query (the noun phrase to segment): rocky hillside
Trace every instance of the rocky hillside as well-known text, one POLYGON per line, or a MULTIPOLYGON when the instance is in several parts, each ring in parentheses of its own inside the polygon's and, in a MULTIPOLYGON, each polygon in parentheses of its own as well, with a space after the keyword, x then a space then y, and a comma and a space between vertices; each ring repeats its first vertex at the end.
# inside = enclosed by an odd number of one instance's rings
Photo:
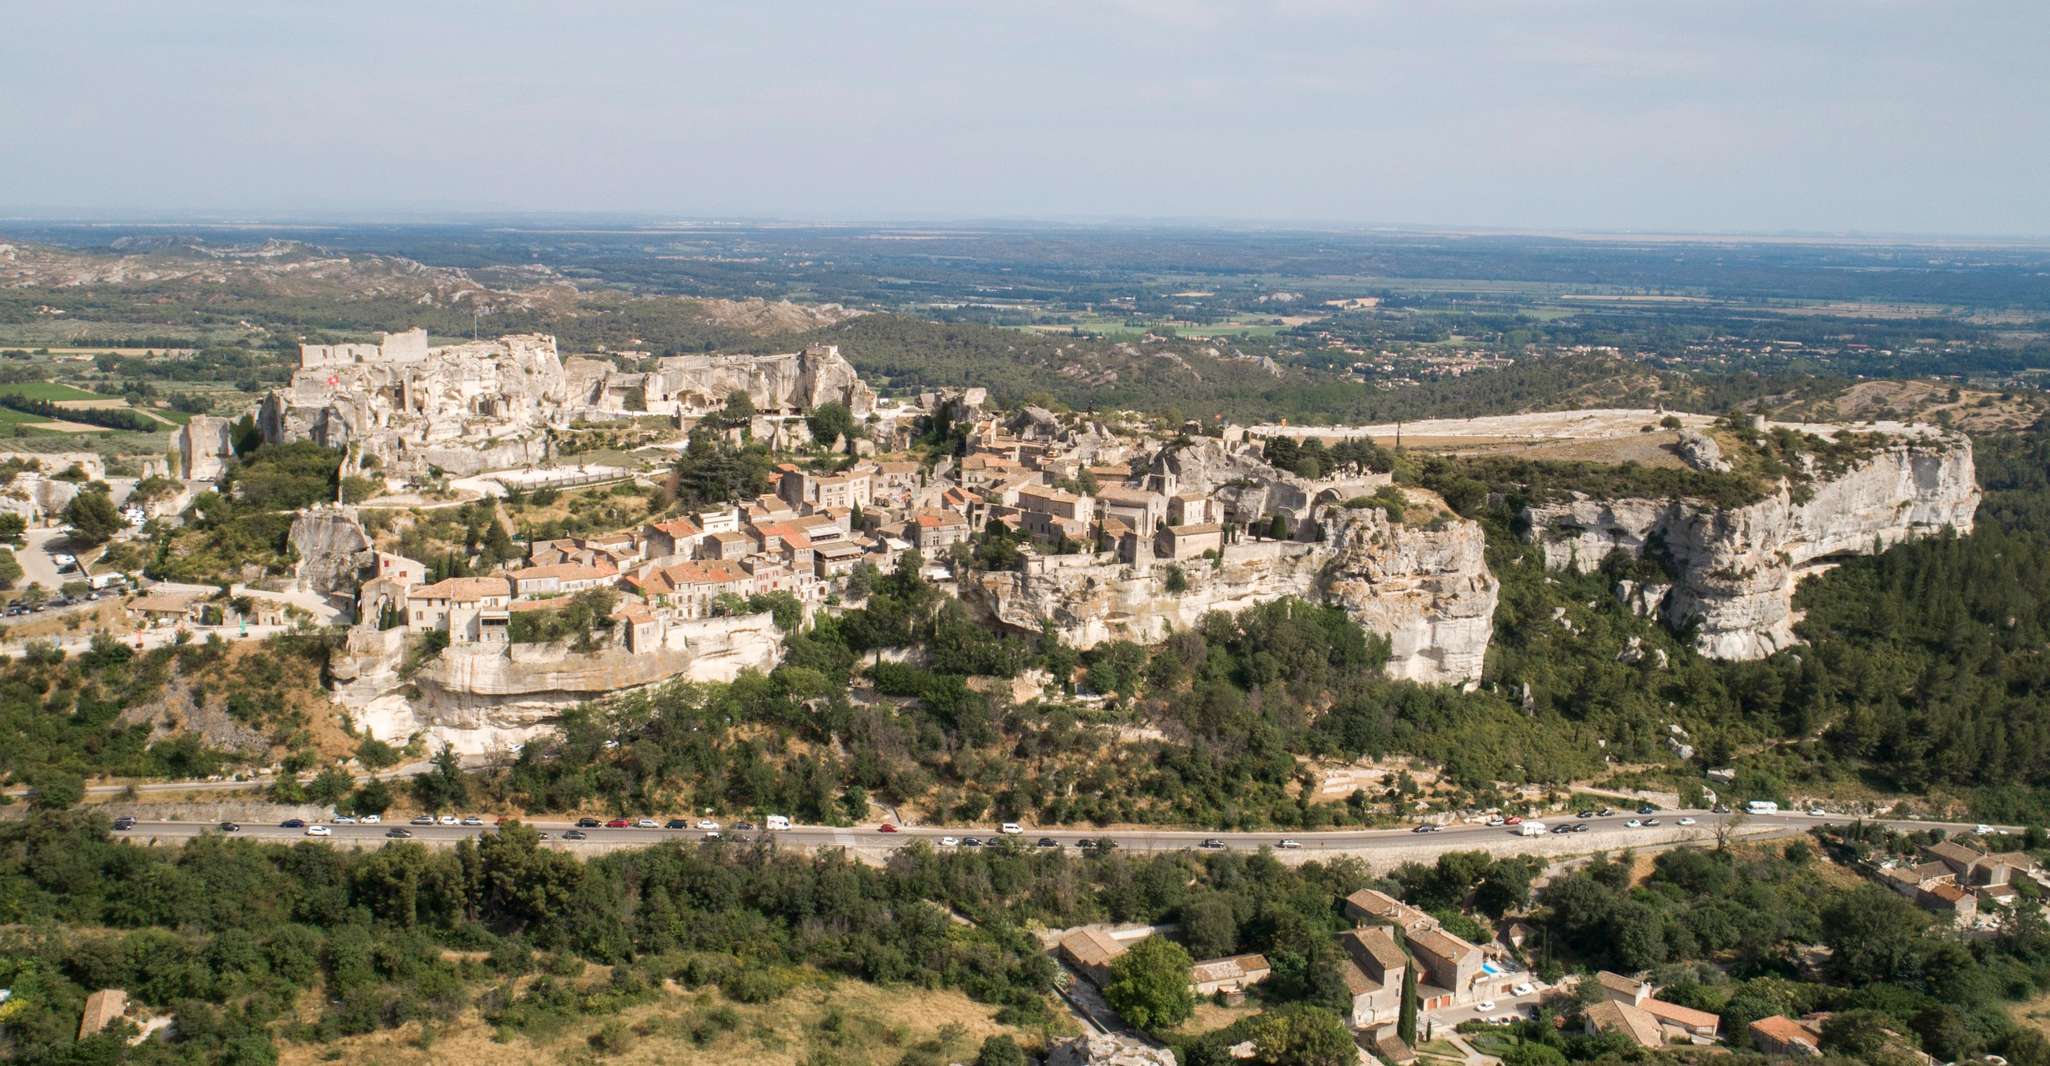
POLYGON ((1485 564, 1485 538, 1477 523, 1440 516, 1424 523, 1398 523, 1377 508, 1349 509, 1333 503, 1319 511, 1326 535, 1324 542, 1252 541, 1228 545, 1219 559, 1125 566, 1109 556, 1055 556, 1031 561, 1024 572, 990 572, 963 586, 963 595, 994 620, 1023 632, 1037 632, 1049 622, 1066 642, 1084 648, 1115 639, 1155 644, 1176 630, 1190 628, 1210 610, 1230 612, 1291 596, 1343 606, 1363 627, 1391 641, 1390 675, 1426 683, 1461 683, 1478 680, 1488 644, 1499 584, 1485 564))
POLYGON ((1617 592, 1641 612, 1658 616, 1677 631, 1695 625, 1695 645, 1707 656, 1726 659, 1759 659, 1794 643, 1792 597, 1796 584, 1845 557, 1870 553, 1909 539, 1970 530, 1980 499, 1970 441, 1961 435, 1939 434, 1925 427, 1907 427, 1842 470, 1812 472, 1799 486, 1784 480, 1762 499, 1740 506, 1717 507, 1691 498, 1597 498, 1581 493, 1526 508, 1527 536, 1542 546, 1548 565, 1592 572, 1614 552, 1626 552, 1649 563, 1617 592))

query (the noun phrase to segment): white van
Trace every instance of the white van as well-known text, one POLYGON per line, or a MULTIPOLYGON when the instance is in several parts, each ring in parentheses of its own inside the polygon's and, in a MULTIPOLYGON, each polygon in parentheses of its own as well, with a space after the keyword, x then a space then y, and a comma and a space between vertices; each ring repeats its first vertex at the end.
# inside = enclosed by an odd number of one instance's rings
POLYGON ((1779 805, 1773 801, 1752 800, 1746 803, 1744 807, 1746 813, 1755 815, 1774 814, 1779 812, 1779 805))
POLYGON ((772 831, 786 831, 791 829, 791 823, 787 816, 775 814, 766 816, 766 829, 772 831))
POLYGON ((1000 826, 1001 833, 1007 835, 1019 835, 1024 832, 1022 827, 1018 823, 1006 822, 1000 826))
POLYGON ((1544 835, 1547 831, 1545 823, 1538 820, 1524 820, 1518 827, 1519 834, 1524 837, 1535 837, 1544 835))

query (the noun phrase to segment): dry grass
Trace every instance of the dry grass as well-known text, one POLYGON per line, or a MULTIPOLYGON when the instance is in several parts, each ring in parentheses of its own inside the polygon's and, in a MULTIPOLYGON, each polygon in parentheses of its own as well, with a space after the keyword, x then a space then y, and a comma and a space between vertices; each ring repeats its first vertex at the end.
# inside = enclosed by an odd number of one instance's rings
POLYGON ((423 1036, 420 1023, 323 1045, 285 1045, 279 1058, 282 1066, 337 1062, 363 1066, 539 1066, 556 1063, 701 1064, 708 1066, 797 1066, 809 1062, 833 1062, 856 1066, 893 1064, 918 1045, 936 1042, 943 1061, 971 1061, 985 1036, 1007 1032, 1022 1043, 1036 1043, 1039 1037, 1001 1027, 992 1021, 993 1010, 956 992, 884 988, 843 980, 802 988, 769 1005, 750 1006, 731 1003, 715 992, 672 989, 659 1001, 608 1016, 585 1019, 557 1037, 539 1042, 515 1035, 503 1042, 473 1010, 423 1036), (629 1032, 624 1049, 607 1055, 591 1047, 590 1036, 615 1020, 629 1032), (737 1023, 728 1028, 704 1023, 715 1012, 728 1012, 737 1023))

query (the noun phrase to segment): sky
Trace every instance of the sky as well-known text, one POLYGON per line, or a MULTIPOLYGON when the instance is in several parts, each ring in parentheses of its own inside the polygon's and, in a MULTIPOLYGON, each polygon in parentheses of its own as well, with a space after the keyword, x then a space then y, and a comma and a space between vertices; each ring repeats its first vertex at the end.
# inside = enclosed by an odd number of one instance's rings
POLYGON ((421 218, 506 212, 612 212, 676 218, 1173 220, 1693 232, 2050 235, 2050 4, 2040 0, 1038 0, 631 1, 209 0, 0 0, 0 215, 421 218))

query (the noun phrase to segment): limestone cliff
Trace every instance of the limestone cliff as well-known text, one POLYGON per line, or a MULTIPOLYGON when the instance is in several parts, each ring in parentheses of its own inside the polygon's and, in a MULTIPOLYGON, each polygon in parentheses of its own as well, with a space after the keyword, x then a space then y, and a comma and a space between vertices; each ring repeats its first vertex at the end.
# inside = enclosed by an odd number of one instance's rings
POLYGON ((1671 591, 1650 603, 1635 586, 1629 591, 1639 610, 1656 610, 1675 629, 1698 620, 1696 645, 1706 656, 1728 659, 1762 658, 1794 643, 1792 597, 1799 580, 1836 560, 1946 530, 1969 532, 1980 497, 1968 438, 1924 433, 1895 438, 1834 476, 1816 476, 1799 490, 1783 481, 1766 497, 1743 507, 1719 508, 1694 499, 1597 499, 1578 494, 1568 501, 1533 506, 1526 511, 1530 537, 1542 546, 1548 566, 1591 572, 1614 550, 1642 555, 1648 543, 1660 544, 1674 574, 1671 591))
POLYGON ((1084 648, 1115 638, 1154 643, 1214 610, 1233 612, 1290 595, 1341 606, 1365 628, 1390 638, 1390 675, 1423 682, 1461 683, 1479 679, 1500 585, 1485 565, 1483 531, 1474 523, 1442 514, 1427 522, 1395 523, 1379 510, 1330 507, 1319 513, 1327 537, 1323 542, 1261 541, 1229 544, 1218 561, 1195 559, 1176 564, 1123 565, 1112 556, 1053 556, 1032 560, 1025 571, 982 574, 964 587, 964 595, 996 620, 1023 631, 1036 632, 1049 621, 1068 643, 1084 648), (1167 585, 1178 566, 1187 588, 1171 593, 1167 585))
POLYGON ((295 584, 300 588, 328 595, 353 595, 373 544, 350 508, 336 506, 315 508, 299 513, 294 520, 287 539, 298 560, 295 569, 295 584))
POLYGON ((351 711, 360 726, 382 740, 401 741, 421 730, 462 753, 479 753, 514 745, 551 730, 561 712, 580 703, 679 679, 697 682, 728 682, 745 670, 769 670, 781 659, 781 634, 767 613, 690 621, 671 628, 661 648, 635 652, 612 648, 577 654, 560 645, 461 645, 448 648, 408 678, 401 675, 406 631, 356 627, 330 663, 336 701, 351 711))

